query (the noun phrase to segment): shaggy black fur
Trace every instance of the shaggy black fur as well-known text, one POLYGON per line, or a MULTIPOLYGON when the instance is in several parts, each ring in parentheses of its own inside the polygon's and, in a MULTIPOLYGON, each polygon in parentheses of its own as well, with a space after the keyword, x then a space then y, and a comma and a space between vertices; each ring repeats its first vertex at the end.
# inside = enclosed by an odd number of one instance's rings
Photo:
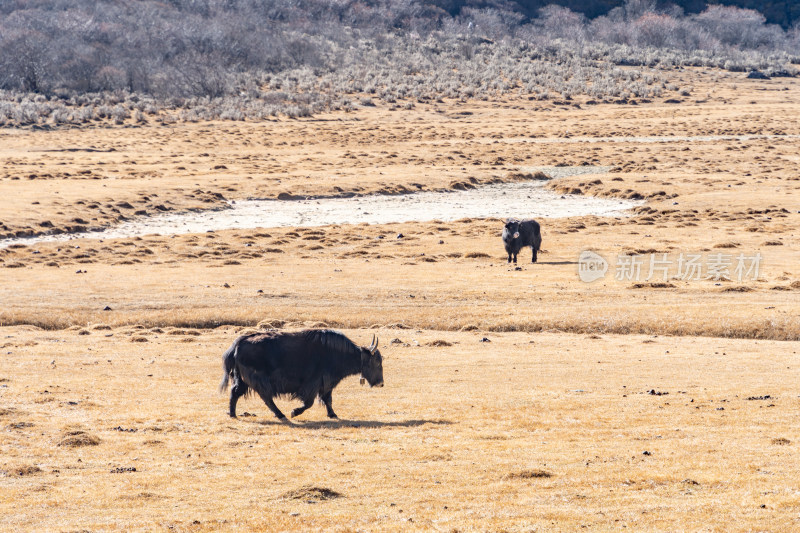
POLYGON ((307 330, 296 332, 272 332, 240 336, 223 355, 224 374, 219 391, 224 392, 232 379, 229 411, 230 417, 236 417, 236 405, 239 398, 252 390, 258 394, 277 418, 282 419, 286 416, 278 409, 273 400, 276 396, 285 396, 303 401, 303 406, 293 410, 291 416, 298 416, 312 405, 315 398, 319 397, 325 405, 330 418, 337 418, 332 408, 332 390, 346 377, 359 373, 372 386, 383 386, 382 356, 377 348, 377 338, 372 347, 359 347, 341 333, 333 330, 307 330))
POLYGON ((514 219, 508 219, 505 224, 502 234, 502 238, 508 257, 508 263, 512 262, 517 263, 517 255, 523 247, 530 246, 532 249, 532 262, 536 263, 538 251, 540 250, 542 241, 539 223, 534 220, 525 220, 521 221, 514 219))

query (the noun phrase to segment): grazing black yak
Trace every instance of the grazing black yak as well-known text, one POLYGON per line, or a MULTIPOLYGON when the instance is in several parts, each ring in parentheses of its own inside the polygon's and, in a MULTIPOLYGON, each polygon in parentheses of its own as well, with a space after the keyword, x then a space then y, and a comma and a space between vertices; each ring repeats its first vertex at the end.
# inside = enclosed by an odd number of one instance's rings
POLYGON ((532 262, 537 262, 537 254, 541 247, 542 240, 539 223, 534 220, 524 220, 508 219, 505 224, 502 234, 502 238, 508 257, 508 263, 512 262, 517 263, 517 255, 523 247, 528 246, 532 247, 532 262))
POLYGON ((383 387, 382 357, 378 349, 378 340, 374 337, 370 347, 359 347, 340 332, 329 330, 307 330, 296 332, 273 332, 247 335, 237 338, 223 356, 224 375, 220 387, 220 392, 224 392, 232 379, 229 411, 230 417, 236 417, 236 405, 239 398, 252 390, 256 392, 279 420, 286 417, 275 405, 273 398, 283 395, 303 401, 303 406, 292 410, 291 417, 298 416, 311 406, 318 396, 325 405, 328 417, 337 418, 332 408, 332 390, 346 377, 358 374, 372 386, 383 387))

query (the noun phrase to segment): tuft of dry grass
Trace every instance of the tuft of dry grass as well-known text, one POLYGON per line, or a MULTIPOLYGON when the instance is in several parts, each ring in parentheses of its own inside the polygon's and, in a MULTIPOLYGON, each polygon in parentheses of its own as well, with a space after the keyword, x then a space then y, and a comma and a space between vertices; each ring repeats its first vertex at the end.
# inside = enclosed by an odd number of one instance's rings
POLYGON ((720 292, 752 292, 756 290, 751 287, 747 286, 730 286, 732 287, 727 287, 720 289, 720 292))
POLYGON ((548 181, 553 179, 542 171, 537 171, 532 173, 528 172, 512 172, 507 175, 507 181, 548 181))
POLYGON ((69 431, 62 436, 57 445, 63 447, 74 447, 97 446, 101 442, 99 438, 84 431, 80 430, 76 430, 74 431, 69 431))
POLYGON ((307 485, 300 488, 285 493, 282 497, 286 499, 320 501, 330 500, 343 497, 342 493, 327 488, 310 485, 307 485))
POLYGON ((438 339, 427 343, 427 346, 438 347, 449 347, 453 345, 452 343, 445 340, 438 339))
POLYGON ((533 479, 552 478, 553 476, 551 473, 540 469, 535 469, 533 470, 523 470, 518 472, 514 472, 507 475, 504 479, 533 479))
POLYGON ((492 257, 488 254, 484 252, 469 252, 463 255, 465 256, 463 257, 472 259, 475 258, 488 258, 492 257))

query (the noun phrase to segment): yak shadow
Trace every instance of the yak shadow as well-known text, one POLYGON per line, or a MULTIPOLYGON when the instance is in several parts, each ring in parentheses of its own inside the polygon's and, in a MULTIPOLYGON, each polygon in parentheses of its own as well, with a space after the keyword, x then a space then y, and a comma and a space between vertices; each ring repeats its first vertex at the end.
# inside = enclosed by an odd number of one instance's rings
POLYGON ((435 425, 453 425, 452 421, 439 419, 417 419, 389 422, 369 420, 357 420, 333 419, 322 421, 313 421, 305 422, 287 419, 283 420, 274 419, 270 420, 245 420, 246 422, 266 426, 288 426, 295 427, 299 429, 308 429, 312 430, 321 429, 364 428, 407 427, 416 427, 428 424, 435 425))

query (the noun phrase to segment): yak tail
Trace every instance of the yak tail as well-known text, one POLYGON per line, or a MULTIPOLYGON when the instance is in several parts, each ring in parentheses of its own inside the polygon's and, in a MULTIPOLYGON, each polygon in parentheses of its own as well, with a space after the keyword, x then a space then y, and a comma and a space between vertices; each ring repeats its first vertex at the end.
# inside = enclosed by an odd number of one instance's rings
POLYGON ((223 362, 223 370, 224 374, 219 386, 219 392, 223 393, 227 390, 230 378, 235 368, 235 359, 240 339, 238 337, 222 356, 223 362))

